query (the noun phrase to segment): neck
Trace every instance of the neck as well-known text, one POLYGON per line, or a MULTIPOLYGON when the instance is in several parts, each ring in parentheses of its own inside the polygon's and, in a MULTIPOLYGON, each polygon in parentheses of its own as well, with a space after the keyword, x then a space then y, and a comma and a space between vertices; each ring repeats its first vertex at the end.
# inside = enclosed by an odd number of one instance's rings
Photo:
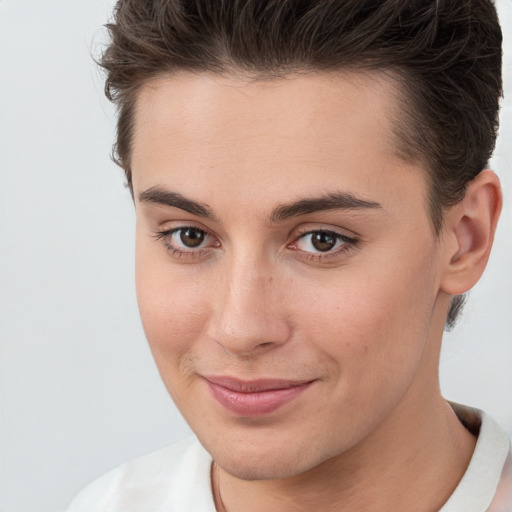
POLYGON ((424 363, 402 400, 377 429, 351 449, 303 473, 286 479, 249 481, 236 478, 217 466, 212 474, 215 501, 218 512, 259 512, 263 510, 278 510, 282 512, 306 512, 320 510, 327 512, 386 512, 390 510, 424 512, 439 510, 452 494, 467 469, 477 440, 461 423, 450 406, 441 396, 438 380, 438 366, 440 346, 445 316, 441 310, 430 334, 431 338, 424 353, 424 363))
POLYGON ((248 481, 237 479, 217 466, 212 473, 214 492, 218 512, 276 510, 287 512, 322 510, 328 512, 340 511, 349 512, 382 512, 392 510, 413 510, 417 512, 439 510, 453 492, 465 472, 473 452, 476 440, 461 424, 449 405, 439 396, 435 407, 422 405, 417 414, 403 417, 401 405, 386 422, 362 443, 351 450, 329 460, 305 473, 281 480, 248 481))

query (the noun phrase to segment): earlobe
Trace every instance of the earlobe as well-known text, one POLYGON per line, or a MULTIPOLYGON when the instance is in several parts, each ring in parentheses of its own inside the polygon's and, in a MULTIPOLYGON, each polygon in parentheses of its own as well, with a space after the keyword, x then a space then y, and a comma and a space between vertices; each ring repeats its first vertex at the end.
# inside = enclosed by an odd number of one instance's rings
POLYGON ((441 287, 442 291, 451 295, 460 295, 470 290, 480 278, 486 266, 492 246, 495 232, 502 205, 502 194, 499 179, 492 171, 484 170, 468 184, 464 198, 456 205, 452 207, 445 217, 445 248, 446 252, 445 265, 441 287))

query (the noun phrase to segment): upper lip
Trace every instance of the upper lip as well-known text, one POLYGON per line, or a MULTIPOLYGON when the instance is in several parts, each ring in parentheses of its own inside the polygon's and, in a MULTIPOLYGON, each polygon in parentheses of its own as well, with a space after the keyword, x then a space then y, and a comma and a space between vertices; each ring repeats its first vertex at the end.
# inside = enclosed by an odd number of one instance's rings
POLYGON ((232 391, 244 393, 252 393, 291 388, 307 384, 313 381, 312 379, 304 380, 292 380, 267 378, 251 380, 244 380, 228 376, 203 376, 204 379, 215 385, 220 386, 232 391))

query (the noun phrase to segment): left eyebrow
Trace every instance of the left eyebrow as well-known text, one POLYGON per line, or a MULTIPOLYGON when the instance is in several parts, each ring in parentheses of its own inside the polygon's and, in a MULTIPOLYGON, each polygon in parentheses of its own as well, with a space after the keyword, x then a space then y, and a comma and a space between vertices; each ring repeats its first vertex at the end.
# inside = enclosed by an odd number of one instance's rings
POLYGON ((280 206, 273 211, 270 218, 271 222, 275 222, 282 221, 297 216, 323 211, 338 210, 381 209, 382 205, 377 202, 364 200, 348 192, 332 192, 319 197, 303 199, 298 201, 280 206))

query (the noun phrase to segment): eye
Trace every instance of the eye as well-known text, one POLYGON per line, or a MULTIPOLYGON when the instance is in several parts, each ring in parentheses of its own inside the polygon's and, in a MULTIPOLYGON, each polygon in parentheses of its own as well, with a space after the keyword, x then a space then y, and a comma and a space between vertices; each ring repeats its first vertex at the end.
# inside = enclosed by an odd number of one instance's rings
POLYGON ((302 241, 307 241, 307 245, 309 245, 316 250, 322 252, 326 252, 331 250, 335 248, 339 241, 339 237, 336 233, 323 231, 311 233, 302 237, 302 241))
POLYGON ((201 230, 196 228, 189 227, 187 228, 181 228, 173 233, 174 237, 177 234, 180 242, 184 247, 191 248, 196 248, 200 246, 204 241, 207 236, 205 232, 201 230))
POLYGON ((193 226, 183 226, 169 230, 157 231, 154 238, 162 241, 165 247, 174 255, 180 257, 188 256, 192 257, 201 254, 209 249, 213 247, 217 247, 221 244, 215 238, 204 230, 193 226))
POLYGON ((348 250, 357 244, 357 240, 344 234, 329 230, 315 230, 313 231, 308 231, 300 235, 289 247, 289 248, 301 251, 308 254, 308 256, 318 258, 334 256, 348 250))

